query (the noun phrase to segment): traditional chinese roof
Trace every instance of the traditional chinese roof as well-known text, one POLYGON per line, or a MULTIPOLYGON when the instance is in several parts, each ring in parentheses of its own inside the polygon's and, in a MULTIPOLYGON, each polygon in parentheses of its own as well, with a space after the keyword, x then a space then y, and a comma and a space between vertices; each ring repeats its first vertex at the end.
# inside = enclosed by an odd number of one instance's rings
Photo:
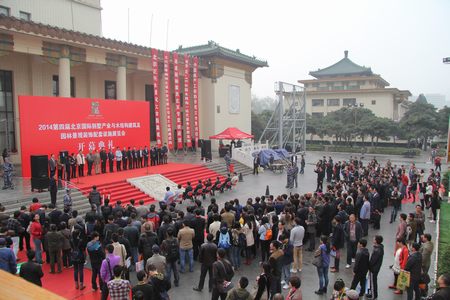
POLYGON ((70 42, 109 49, 132 54, 147 56, 151 57, 151 48, 107 38, 75 31, 65 29, 49 25, 19 19, 3 15, 0 15, 0 29, 32 34, 44 37, 56 39, 66 42, 70 42))
POLYGON ((268 67, 268 62, 258 59, 254 56, 245 55, 240 52, 239 49, 233 50, 223 47, 213 41, 209 41, 208 44, 184 48, 181 45, 175 52, 182 54, 188 54, 200 57, 209 56, 217 56, 229 59, 249 65, 256 67, 268 67))
POLYGON ((311 71, 309 74, 315 78, 319 78, 331 76, 335 77, 336 76, 342 76, 365 75, 370 76, 374 74, 371 69, 357 64, 352 61, 348 58, 348 51, 344 51, 345 57, 336 63, 326 68, 315 71, 311 71))

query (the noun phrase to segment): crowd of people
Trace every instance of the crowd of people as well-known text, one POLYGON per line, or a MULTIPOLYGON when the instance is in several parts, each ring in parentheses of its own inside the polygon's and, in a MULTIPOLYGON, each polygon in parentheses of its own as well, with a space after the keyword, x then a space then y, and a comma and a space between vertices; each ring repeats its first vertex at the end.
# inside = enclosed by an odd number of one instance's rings
POLYGON ((53 154, 50 155, 49 164, 50 178, 53 178, 57 173, 57 178, 69 181, 74 178, 85 176, 85 170, 88 176, 104 173, 117 171, 128 170, 146 167, 155 165, 167 164, 168 148, 165 143, 161 148, 153 146, 150 149, 146 146, 137 148, 135 147, 118 147, 106 149, 103 147, 98 150, 91 150, 85 155, 81 149, 76 153, 72 153, 65 157, 59 156, 57 157, 53 154))
MULTIPOLYGON (((383 261, 388 260, 392 265, 394 294, 402 294, 405 288, 408 299, 420 299, 427 291, 433 246, 432 237, 426 230, 427 219, 424 210, 430 209, 430 223, 434 222, 440 201, 440 175, 431 169, 427 177, 412 164, 408 169, 404 166, 393 166, 389 161, 383 166, 374 159, 366 165, 356 159, 334 163, 331 158, 318 161, 315 171, 318 175, 316 191, 301 195, 297 194, 249 198, 243 202, 238 199, 226 202, 221 208, 213 197, 206 208, 201 200, 193 198, 184 212, 176 202, 161 202, 159 206, 130 203, 124 207, 119 200, 112 206, 107 199, 102 203, 95 203, 84 218, 75 210, 60 210, 53 205, 42 205, 36 198, 28 208, 24 206, 11 217, 4 215, 0 206, 0 221, 2 225, 0 243, 0 268, 15 274, 17 252, 26 247, 28 260, 21 268, 19 276, 40 285, 43 274, 41 265, 45 261, 50 264, 50 273, 60 273, 63 267, 73 268, 75 288, 85 289, 84 271, 85 261, 89 260, 92 270, 91 287, 93 291, 101 290, 101 299, 128 299, 130 293, 134 299, 168 299, 168 292, 173 286, 178 287, 183 274, 194 272, 194 264, 201 264, 200 279, 192 290, 202 292, 208 275, 207 287, 212 299, 281 299, 302 300, 301 277, 304 251, 311 251, 314 258, 312 262, 317 271, 318 295, 331 295, 332 299, 357 299, 364 296, 370 299, 378 299, 378 277, 383 261), (375 235, 372 241, 366 240, 370 231, 393 225, 381 224, 381 216, 388 206, 392 206, 391 222, 397 222, 397 211, 401 211, 403 202, 409 198, 417 202, 414 212, 400 213, 395 234, 396 245, 394 256, 384 252, 383 236, 375 235), (252 265, 256 259, 262 271, 256 278, 256 288, 252 289, 247 277, 241 277, 235 288, 232 282, 235 271, 252 265), (338 280, 331 286, 328 277, 329 272, 340 272, 345 252, 345 269, 352 269, 354 275, 351 283, 338 280), (399 282, 408 273, 410 277, 409 287, 402 287, 399 282), (139 282, 131 287, 129 277, 135 271, 139 282), (282 296, 283 289, 287 291, 287 296, 282 296), (366 287, 367 276, 370 287, 366 287), (30 239, 34 246, 32 251, 30 239)), ((439 279, 440 290, 427 299, 449 299, 449 274, 443 274, 439 279)))

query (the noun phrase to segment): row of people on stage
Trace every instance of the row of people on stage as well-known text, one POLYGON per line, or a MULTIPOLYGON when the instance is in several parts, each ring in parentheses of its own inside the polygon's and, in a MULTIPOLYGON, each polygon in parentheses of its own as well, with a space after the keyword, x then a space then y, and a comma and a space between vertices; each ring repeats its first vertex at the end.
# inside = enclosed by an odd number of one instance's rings
POLYGON ((168 149, 165 143, 161 148, 151 147, 149 150, 147 146, 138 148, 134 147, 123 147, 123 150, 118 147, 106 150, 103 146, 100 150, 90 150, 86 155, 80 150, 77 154, 73 153, 63 160, 59 157, 57 158, 52 153, 49 161, 50 177, 54 177, 57 172, 58 179, 64 179, 69 182, 71 178, 81 177, 85 177, 85 170, 87 165, 87 175, 90 176, 94 174, 107 173, 107 166, 110 173, 117 171, 128 170, 146 167, 150 166, 154 166, 163 164, 167 164, 168 149))

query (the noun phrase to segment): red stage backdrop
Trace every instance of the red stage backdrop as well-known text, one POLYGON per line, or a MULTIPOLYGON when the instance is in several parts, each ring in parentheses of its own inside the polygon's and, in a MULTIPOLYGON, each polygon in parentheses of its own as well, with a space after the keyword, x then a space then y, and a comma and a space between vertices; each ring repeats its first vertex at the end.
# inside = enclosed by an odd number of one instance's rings
POLYGON ((186 54, 184 57, 184 101, 186 132, 186 145, 189 149, 192 145, 191 133, 190 114, 190 59, 189 55, 186 54))
POLYGON ((85 155, 91 150, 114 147, 138 147, 149 146, 150 141, 149 108, 149 103, 144 101, 125 101, 55 97, 33 96, 19 96, 20 139, 21 143, 22 173, 23 177, 30 177, 31 172, 30 163, 30 155, 54 154, 58 157, 59 151, 68 150, 69 154, 78 152, 80 148, 85 155))

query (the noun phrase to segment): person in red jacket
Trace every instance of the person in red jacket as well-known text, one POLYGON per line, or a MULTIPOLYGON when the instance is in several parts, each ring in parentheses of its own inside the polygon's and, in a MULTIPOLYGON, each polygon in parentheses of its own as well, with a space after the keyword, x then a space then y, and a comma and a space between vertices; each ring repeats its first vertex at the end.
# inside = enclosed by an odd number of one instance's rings
POLYGON ((33 218, 33 222, 31 223, 29 232, 30 234, 35 247, 36 256, 36 262, 40 264, 42 264, 42 249, 41 244, 42 246, 42 237, 43 233, 42 230, 42 226, 40 223, 39 218, 40 220, 39 214, 35 214, 33 218))
POLYGON ((36 197, 32 199, 32 204, 30 206, 29 211, 32 212, 36 211, 37 210, 42 206, 38 199, 38 197, 37 199, 36 197))

